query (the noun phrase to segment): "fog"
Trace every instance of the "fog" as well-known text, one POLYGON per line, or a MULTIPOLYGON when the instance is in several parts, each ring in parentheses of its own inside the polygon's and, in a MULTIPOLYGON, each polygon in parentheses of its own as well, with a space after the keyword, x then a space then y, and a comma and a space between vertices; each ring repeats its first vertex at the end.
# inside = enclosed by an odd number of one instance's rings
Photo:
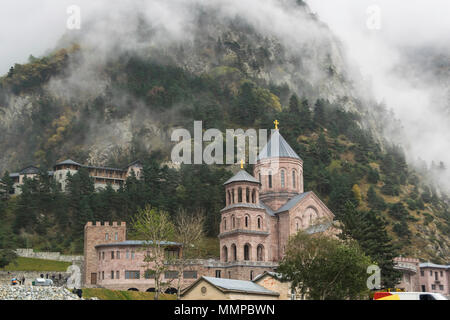
MULTIPOLYGON (((375 1, 359 0, 308 0, 312 12, 316 12, 321 20, 328 24, 331 28, 344 43, 348 53, 370 85, 377 100, 383 102, 394 111, 395 116, 400 119, 404 129, 402 135, 388 138, 400 141, 405 148, 411 162, 421 157, 430 166, 432 160, 437 164, 440 160, 450 167, 450 119, 449 115, 450 99, 449 91, 450 35, 450 2, 445 0, 425 0, 399 1, 379 0, 375 1), (370 7, 375 5, 379 8, 380 18, 379 30, 366 22, 370 19, 370 7), (441 54, 439 63, 445 66, 441 69, 431 69, 424 63, 430 63, 436 58, 432 53, 441 54), (421 49, 430 54, 418 59, 417 54, 421 49)), ((441 181, 449 185, 450 177, 441 177, 441 181)))
MULTIPOLYGON (((388 136, 391 141, 401 142, 405 146, 409 161, 415 161, 419 157, 429 163, 443 161, 450 167, 450 119, 445 113, 450 111, 449 98, 448 67, 443 77, 437 78, 434 70, 427 71, 422 60, 417 60, 415 52, 422 47, 445 53, 444 57, 449 58, 450 30, 450 2, 445 0, 411 0, 407 1, 377 0, 307 0, 308 4, 321 20, 325 22, 343 43, 351 63, 358 68, 377 100, 385 103, 401 121, 404 129, 402 135, 388 136), (380 29, 371 29, 366 25, 369 18, 368 8, 375 5, 380 9, 380 29)), ((124 50, 138 49, 143 43, 135 33, 138 23, 137 15, 156 26, 152 40, 160 45, 165 42, 188 41, 193 34, 192 25, 192 7, 201 6, 220 11, 220 15, 226 17, 243 16, 251 24, 261 31, 278 37, 287 45, 295 49, 312 39, 324 37, 322 30, 299 16, 297 11, 287 8, 295 0, 223 0, 219 1, 203 0, 188 1, 140 0, 131 1, 117 0, 8 0, 2 2, 0 16, 0 73, 4 75, 14 63, 25 63, 30 55, 40 56, 52 50, 64 35, 81 36, 86 43, 97 50, 96 59, 124 50), (67 29, 68 14, 66 9, 71 5, 78 5, 81 9, 81 30, 76 31, 67 29)), ((89 65, 85 67, 66 82, 81 89, 94 90, 89 77, 101 87, 101 83, 90 71, 89 65)), ((63 87, 56 82, 49 87, 61 94, 73 94, 70 87, 63 87)))

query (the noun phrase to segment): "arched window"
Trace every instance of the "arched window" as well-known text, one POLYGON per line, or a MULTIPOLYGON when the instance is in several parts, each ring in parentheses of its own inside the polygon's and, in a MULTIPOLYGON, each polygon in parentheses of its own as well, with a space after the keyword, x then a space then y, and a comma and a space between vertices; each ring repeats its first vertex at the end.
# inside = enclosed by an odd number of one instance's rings
POLYGON ((227 230, 227 219, 225 218, 224 217, 223 222, 224 230, 227 230))
POLYGON ((245 227, 248 228, 249 226, 249 217, 247 216, 245 216, 245 227))
POLYGON ((300 218, 295 218, 295 228, 297 232, 299 231, 302 226, 302 223, 300 218))
POLYGON ((261 229, 262 225, 262 218, 258 216, 257 221, 257 225, 258 229, 261 229))
POLYGON ((238 202, 241 203, 242 203, 242 189, 240 186, 238 189, 238 202))
POLYGON ((271 188, 272 188, 272 172, 269 172, 268 179, 268 187, 271 188))
POLYGON ((236 261, 237 259, 237 254, 236 245, 234 244, 232 244, 231 249, 232 257, 233 261, 236 261))
POLYGON ((264 261, 264 247, 261 243, 259 246, 258 244, 257 251, 257 261, 264 261))
POLYGON ((235 203, 235 194, 234 189, 231 190, 232 196, 232 203, 235 203))
POLYGON ((253 189, 252 192, 252 203, 256 203, 256 189, 253 189))
POLYGON ((281 187, 284 188, 285 188, 285 171, 283 170, 282 169, 280 173, 281 177, 281 187))
POLYGON ((254 280, 253 279, 253 275, 254 275, 253 271, 250 271, 250 281, 254 280))
POLYGON ((250 260, 250 246, 249 244, 245 244, 244 247, 244 260, 246 261, 250 260))
POLYGON ((228 262, 228 250, 226 246, 224 246, 222 252, 223 256, 223 260, 224 262, 228 262))
POLYGON ((261 182, 261 173, 258 173, 259 179, 260 184, 261 182))
POLYGON ((296 172, 294 169, 292 172, 292 180, 293 188, 296 188, 296 172))
POLYGON ((227 194, 228 205, 230 205, 232 202, 230 190, 229 191, 228 189, 227 194))
POLYGON ((251 202, 250 195, 250 190, 247 186, 246 191, 246 201, 247 203, 251 202))
POLYGON ((233 214, 232 219, 232 229, 235 229, 236 227, 235 221, 235 217, 233 214))

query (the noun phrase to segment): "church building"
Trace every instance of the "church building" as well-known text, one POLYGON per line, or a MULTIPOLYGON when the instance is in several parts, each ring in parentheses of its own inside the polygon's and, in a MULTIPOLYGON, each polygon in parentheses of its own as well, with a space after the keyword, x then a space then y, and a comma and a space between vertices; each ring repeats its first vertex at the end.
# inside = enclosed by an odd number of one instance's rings
POLYGON ((238 278, 251 279, 253 274, 248 274, 251 265, 261 267, 275 264, 283 258, 290 236, 294 235, 300 230, 304 230, 309 233, 324 232, 335 232, 332 223, 334 215, 313 191, 304 192, 303 173, 303 161, 289 145, 277 129, 275 130, 267 144, 259 154, 252 176, 243 169, 225 183, 226 205, 221 211, 220 237, 221 262, 229 266, 228 272, 238 278))
MULTIPOLYGON (((226 204, 220 213, 221 217, 219 238, 220 242, 220 259, 193 260, 182 276, 182 289, 192 284, 202 277, 211 277, 253 281, 259 275, 275 271, 284 255, 290 237, 302 230, 310 234, 323 232, 334 236, 338 230, 332 224, 334 215, 314 193, 304 191, 303 174, 303 161, 288 144, 277 129, 258 156, 253 175, 242 170, 225 182, 226 204)), ((154 278, 146 276, 144 253, 141 249, 143 241, 127 240, 125 223, 97 223, 88 222, 85 227, 85 260, 83 281, 85 286, 99 286, 111 289, 149 291, 155 290, 154 278)), ((165 243, 167 254, 182 254, 181 248, 175 243, 165 243)), ((164 275, 164 281, 170 283, 177 279, 178 272, 169 269, 164 275)), ((176 291, 172 286, 167 292, 176 291)))

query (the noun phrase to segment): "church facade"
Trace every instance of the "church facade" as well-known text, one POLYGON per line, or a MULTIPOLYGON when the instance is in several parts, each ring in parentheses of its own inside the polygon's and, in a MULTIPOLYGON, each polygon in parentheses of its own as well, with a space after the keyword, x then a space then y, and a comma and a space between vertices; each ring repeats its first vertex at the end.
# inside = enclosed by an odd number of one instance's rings
POLYGON ((252 176, 243 169, 225 183, 226 205, 221 211, 220 237, 220 260, 227 268, 229 274, 234 274, 240 279, 252 279, 255 274, 249 266, 273 268, 283 257, 290 237, 300 230, 304 230, 309 233, 324 232, 334 233, 335 229, 332 226, 334 215, 318 197, 311 191, 305 193, 303 179, 303 161, 288 144, 277 129, 272 135, 269 141, 260 153, 252 176))

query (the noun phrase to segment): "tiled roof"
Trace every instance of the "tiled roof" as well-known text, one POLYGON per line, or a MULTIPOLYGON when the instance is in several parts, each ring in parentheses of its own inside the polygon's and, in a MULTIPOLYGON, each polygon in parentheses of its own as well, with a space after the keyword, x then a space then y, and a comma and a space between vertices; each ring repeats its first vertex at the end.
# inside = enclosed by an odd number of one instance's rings
POLYGON ((82 166, 82 165, 70 159, 66 160, 56 164, 57 165, 71 165, 82 166))
POLYGON ((30 166, 25 168, 20 171, 20 174, 39 174, 40 172, 39 168, 38 168, 34 166, 30 166))
MULTIPOLYGON (((139 246, 152 244, 152 241, 136 240, 126 240, 126 241, 110 243, 100 244, 95 246, 95 247, 99 247, 122 246, 139 246)), ((178 243, 169 241, 160 241, 161 245, 179 245, 178 243)))
POLYGON ((226 185, 233 182, 245 182, 260 183, 260 182, 246 171, 245 170, 241 170, 235 175, 224 183, 224 185, 226 185))
POLYGON ((327 230, 327 229, 331 227, 332 223, 330 222, 326 222, 328 223, 316 224, 318 225, 313 225, 307 228, 305 231, 308 234, 313 234, 323 232, 327 230))
POLYGON ((309 194, 312 192, 310 191, 300 194, 295 196, 291 199, 274 213, 278 213, 292 209, 295 205, 303 199, 309 194))
POLYGON ((268 271, 266 271, 261 274, 258 275, 251 281, 255 282, 259 280, 261 278, 266 275, 268 275, 272 276, 272 277, 277 279, 281 279, 282 275, 282 274, 274 272, 268 271))
POLYGON ((264 207, 267 213, 272 216, 275 216, 275 212, 268 206, 263 203, 264 202, 260 201, 260 205, 264 207))
POLYGON ((285 157, 290 158, 301 159, 297 154, 286 141, 279 132, 279 130, 275 130, 271 137, 269 141, 259 154, 257 160, 260 160, 268 158, 276 158, 285 157))
POLYGON ((260 204, 246 203, 237 203, 229 205, 222 209, 221 211, 224 211, 229 209, 242 207, 247 208, 261 209, 265 209, 268 207, 263 206, 260 201, 260 204))
POLYGON ((269 290, 251 281, 240 280, 228 279, 221 278, 207 277, 203 276, 202 278, 214 286, 227 291, 241 292, 248 293, 252 293, 270 295, 275 295, 273 296, 279 295, 279 293, 269 290))
POLYGON ((426 263, 420 263, 420 268, 435 268, 450 269, 450 265, 441 265, 428 262, 426 263))

